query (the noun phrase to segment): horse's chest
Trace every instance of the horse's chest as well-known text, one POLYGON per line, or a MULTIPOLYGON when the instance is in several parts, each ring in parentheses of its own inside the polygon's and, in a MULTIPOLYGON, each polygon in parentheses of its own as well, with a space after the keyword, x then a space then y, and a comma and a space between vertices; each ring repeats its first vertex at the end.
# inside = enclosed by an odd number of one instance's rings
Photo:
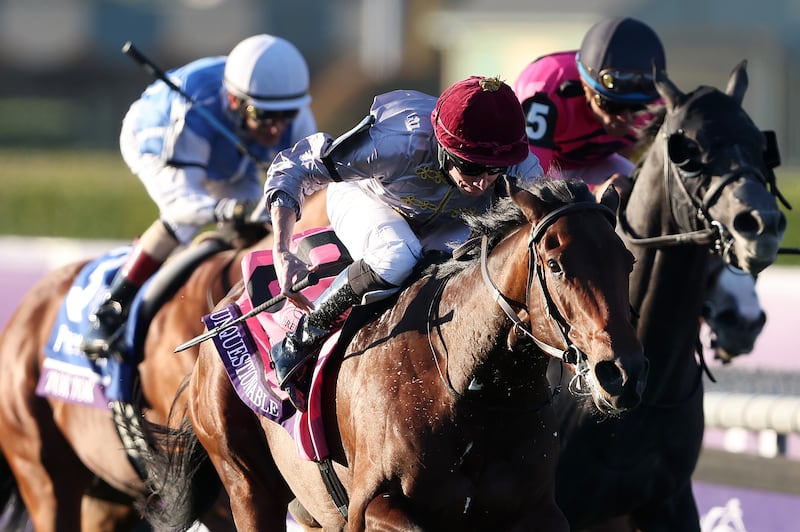
POLYGON ((568 444, 562 451, 559 475, 575 480, 577 471, 592 471, 606 483, 620 487, 633 499, 649 500, 669 496, 690 477, 696 463, 702 438, 702 427, 699 433, 690 411, 685 408, 657 410, 643 408, 621 419, 610 420, 594 425, 584 425, 583 430, 571 436, 568 444))
MULTIPOLYGON (((555 427, 545 433, 521 433, 509 434, 509 423, 496 423, 488 421, 481 423, 482 430, 471 426, 472 422, 456 423, 444 434, 432 435, 427 443, 425 452, 409 463, 404 473, 414 479, 408 485, 413 499, 423 501, 435 501, 453 511, 468 512, 470 508, 492 509, 492 511, 520 511, 520 508, 509 508, 509 504, 520 500, 519 493, 533 494, 541 492, 544 486, 550 489, 551 485, 542 479, 552 479, 555 474, 558 450, 558 439, 555 427)), ((395 460, 404 461, 409 457, 397 455, 395 460)), ((538 427, 543 426, 544 421, 537 424, 530 420, 525 420, 538 427)))

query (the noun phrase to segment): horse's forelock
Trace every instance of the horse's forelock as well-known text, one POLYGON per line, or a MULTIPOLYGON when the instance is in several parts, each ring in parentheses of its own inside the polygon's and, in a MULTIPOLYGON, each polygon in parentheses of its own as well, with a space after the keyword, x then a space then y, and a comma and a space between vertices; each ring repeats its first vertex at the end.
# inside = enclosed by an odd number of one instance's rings
MULTIPOLYGON (((513 229, 527 222, 520 209, 510 198, 502 197, 487 211, 481 214, 465 215, 464 219, 474 234, 486 235, 500 239, 513 229)), ((541 178, 525 189, 542 203, 553 208, 566 204, 584 201, 595 201, 593 194, 585 183, 579 180, 572 179, 564 180, 554 180, 546 178, 541 178)))

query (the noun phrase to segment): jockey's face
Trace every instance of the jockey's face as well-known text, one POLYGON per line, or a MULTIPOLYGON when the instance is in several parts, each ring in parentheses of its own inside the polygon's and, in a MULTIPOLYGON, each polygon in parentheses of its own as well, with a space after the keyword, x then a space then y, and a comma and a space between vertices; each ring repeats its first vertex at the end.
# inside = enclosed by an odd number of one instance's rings
POLYGON ((231 109, 243 118, 243 125, 253 140, 262 146, 269 147, 277 145, 285 132, 299 112, 297 109, 274 111, 261 110, 250 104, 229 94, 229 104, 231 109))
POLYGON ((492 186, 500 174, 499 172, 493 173, 484 172, 478 175, 466 175, 452 165, 448 165, 448 175, 462 193, 469 196, 481 196, 486 190, 492 186))
POLYGON ((584 88, 587 100, 593 112, 601 124, 608 135, 618 137, 626 135, 631 129, 635 123, 638 115, 646 108, 642 105, 638 104, 625 105, 609 100, 605 98, 584 84, 584 88))
POLYGON ((287 128, 290 126, 292 119, 286 118, 258 120, 247 117, 245 121, 246 128, 254 140, 259 144, 263 146, 269 147, 277 145, 287 128))
POLYGON ((445 156, 445 170, 450 178, 462 193, 471 196, 480 196, 494 183, 499 175, 507 171, 507 167, 491 166, 474 163, 458 157, 443 149, 445 156))

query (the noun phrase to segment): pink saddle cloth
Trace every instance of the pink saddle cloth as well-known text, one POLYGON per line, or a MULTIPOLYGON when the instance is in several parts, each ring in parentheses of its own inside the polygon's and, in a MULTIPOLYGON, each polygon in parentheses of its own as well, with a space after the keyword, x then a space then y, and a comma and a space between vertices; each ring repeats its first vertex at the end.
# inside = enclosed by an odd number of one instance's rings
MULTIPOLYGON (((341 331, 337 330, 323 343, 313 374, 307 413, 297 412, 291 404, 286 393, 279 389, 269 356, 270 347, 283 340, 287 332, 294 330, 302 313, 292 302, 285 299, 241 323, 222 330, 213 340, 239 398, 258 414, 282 425, 293 436, 299 457, 317 461, 329 456, 322 419, 322 378, 324 367, 335 347, 341 331)), ((246 288, 237 301, 203 318, 208 330, 228 323, 274 297, 279 291, 271 250, 258 250, 247 255, 241 263, 246 288)), ((303 290, 304 295, 313 301, 328 287, 336 276, 352 261, 347 252, 330 227, 307 230, 294 236, 292 244, 294 253, 307 263, 315 265, 320 278, 318 283, 303 290)))

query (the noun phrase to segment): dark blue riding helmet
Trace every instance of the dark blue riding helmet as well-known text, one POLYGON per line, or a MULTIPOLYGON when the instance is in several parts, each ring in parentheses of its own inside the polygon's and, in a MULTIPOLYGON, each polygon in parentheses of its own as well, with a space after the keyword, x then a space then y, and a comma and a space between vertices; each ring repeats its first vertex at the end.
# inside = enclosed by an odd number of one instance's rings
POLYGON ((579 51, 576 55, 578 69, 583 80, 595 91, 607 99, 622 103, 650 103, 659 97, 653 82, 653 62, 660 71, 666 68, 665 53, 661 42, 654 30, 644 23, 628 16, 601 21, 590 28, 584 37, 579 51))

